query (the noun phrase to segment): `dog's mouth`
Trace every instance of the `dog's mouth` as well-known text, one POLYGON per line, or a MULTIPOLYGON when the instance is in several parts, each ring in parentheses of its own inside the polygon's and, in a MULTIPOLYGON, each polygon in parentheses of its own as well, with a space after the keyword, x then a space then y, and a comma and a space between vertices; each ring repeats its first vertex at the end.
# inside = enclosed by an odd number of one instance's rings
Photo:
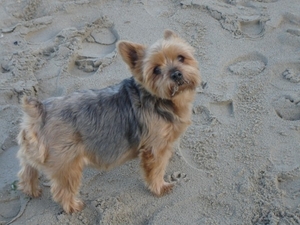
POLYGON ((185 84, 189 84, 190 83, 189 81, 184 79, 179 79, 181 80, 176 81, 174 86, 172 88, 172 93, 171 95, 172 97, 176 95, 175 94, 179 91, 179 87, 185 84))

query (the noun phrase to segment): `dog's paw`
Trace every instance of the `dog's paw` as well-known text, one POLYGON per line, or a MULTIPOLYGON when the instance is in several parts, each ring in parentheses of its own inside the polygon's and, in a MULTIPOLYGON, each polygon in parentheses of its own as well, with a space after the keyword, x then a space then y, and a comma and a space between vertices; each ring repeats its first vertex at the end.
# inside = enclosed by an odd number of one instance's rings
POLYGON ((42 193, 42 189, 40 187, 36 187, 38 188, 33 189, 31 195, 32 197, 36 198, 40 197, 42 193))
POLYGON ((165 182, 165 184, 161 187, 160 196, 162 196, 169 193, 173 190, 174 185, 173 183, 169 183, 165 182))
POLYGON ((19 183, 19 185, 18 189, 22 191, 25 194, 31 197, 36 198, 40 197, 42 193, 42 189, 39 186, 34 188, 29 186, 21 185, 19 183))
POLYGON ((163 184, 159 186, 154 185, 151 187, 150 185, 150 189, 153 194, 159 197, 167 194, 171 192, 174 186, 174 185, 175 184, 171 183, 164 182, 163 184))
POLYGON ((75 199, 69 203, 70 202, 63 204, 63 208, 66 213, 69 214, 78 212, 83 210, 84 206, 85 206, 83 202, 82 201, 78 199, 75 199))

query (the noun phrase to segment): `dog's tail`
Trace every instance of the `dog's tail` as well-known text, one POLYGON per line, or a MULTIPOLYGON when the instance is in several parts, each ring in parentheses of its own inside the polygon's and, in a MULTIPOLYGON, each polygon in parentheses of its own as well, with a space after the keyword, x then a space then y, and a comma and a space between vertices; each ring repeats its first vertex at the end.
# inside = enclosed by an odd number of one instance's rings
POLYGON ((23 119, 21 125, 19 134, 17 138, 18 143, 20 146, 20 150, 18 154, 19 158, 25 152, 29 154, 35 155, 35 160, 36 158, 38 163, 43 163, 47 156, 47 149, 44 144, 40 137, 41 129, 44 125, 44 118, 46 114, 43 103, 32 97, 24 96, 21 101, 21 105, 24 112, 23 119))
POLYGON ((21 101, 22 108, 25 113, 30 117, 33 119, 37 119, 36 120, 40 118, 44 112, 43 104, 35 98, 33 97, 23 96, 22 100, 21 101))

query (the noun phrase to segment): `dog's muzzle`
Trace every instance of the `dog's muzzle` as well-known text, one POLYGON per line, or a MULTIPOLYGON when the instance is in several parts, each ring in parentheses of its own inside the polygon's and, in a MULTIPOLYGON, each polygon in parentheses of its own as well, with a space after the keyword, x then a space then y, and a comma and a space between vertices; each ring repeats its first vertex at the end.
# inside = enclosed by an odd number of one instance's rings
POLYGON ((181 81, 183 77, 182 73, 178 70, 177 70, 171 73, 171 79, 177 83, 182 83, 179 81, 181 81))

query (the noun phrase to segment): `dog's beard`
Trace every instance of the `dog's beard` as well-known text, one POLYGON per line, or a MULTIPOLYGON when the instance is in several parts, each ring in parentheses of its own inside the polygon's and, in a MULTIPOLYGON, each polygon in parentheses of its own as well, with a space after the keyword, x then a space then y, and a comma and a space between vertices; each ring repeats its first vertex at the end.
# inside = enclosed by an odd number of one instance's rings
POLYGON ((175 84, 172 89, 172 93, 171 96, 173 97, 176 93, 178 90, 178 86, 179 88, 178 84, 175 84))
POLYGON ((180 86, 182 86, 184 84, 189 84, 190 82, 188 80, 184 79, 181 80, 176 82, 175 85, 174 85, 170 88, 172 92, 171 96, 173 97, 178 91, 180 86))

